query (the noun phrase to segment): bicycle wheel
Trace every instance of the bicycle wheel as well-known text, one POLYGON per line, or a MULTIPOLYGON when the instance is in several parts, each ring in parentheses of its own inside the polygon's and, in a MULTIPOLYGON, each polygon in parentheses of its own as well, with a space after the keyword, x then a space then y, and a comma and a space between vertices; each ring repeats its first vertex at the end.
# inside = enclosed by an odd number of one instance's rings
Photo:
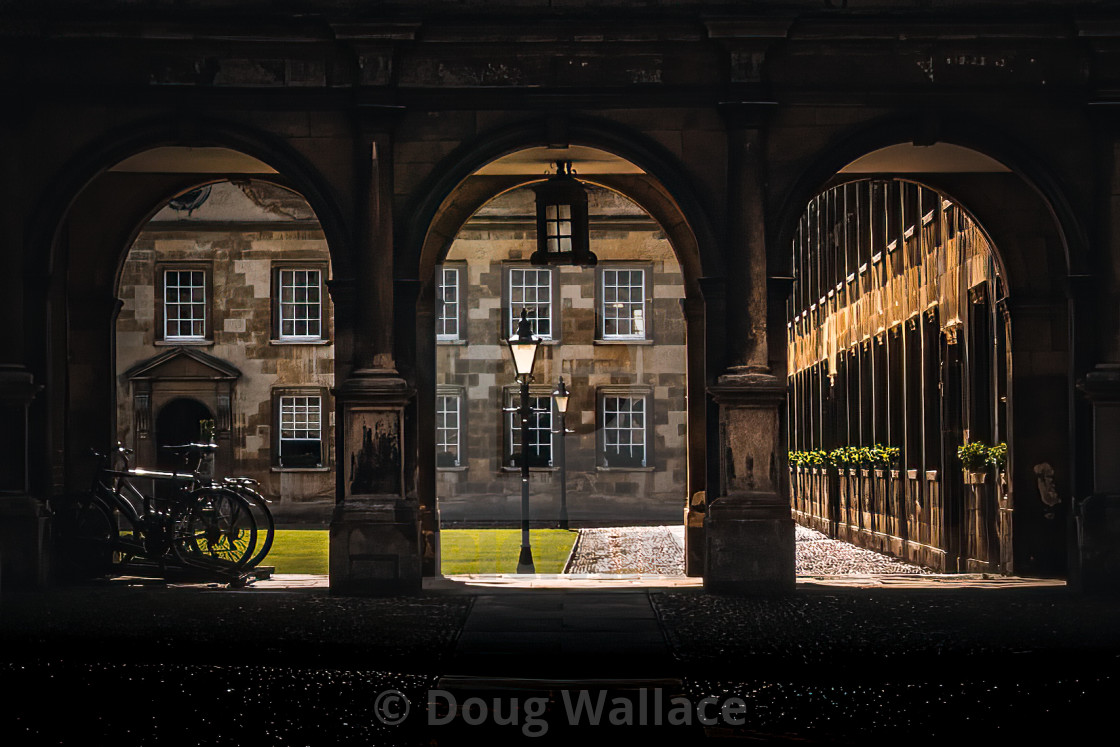
POLYGON ((244 565, 248 568, 254 568, 266 557, 271 548, 274 538, 275 524, 274 519, 265 499, 259 493, 245 486, 234 486, 233 489, 246 500, 249 505, 258 528, 258 546, 255 553, 244 565))
POLYGON ((230 490, 210 488, 201 488, 190 493, 173 544, 175 552, 185 563, 221 570, 240 570, 253 555, 257 538, 257 527, 247 501, 238 494, 230 490))

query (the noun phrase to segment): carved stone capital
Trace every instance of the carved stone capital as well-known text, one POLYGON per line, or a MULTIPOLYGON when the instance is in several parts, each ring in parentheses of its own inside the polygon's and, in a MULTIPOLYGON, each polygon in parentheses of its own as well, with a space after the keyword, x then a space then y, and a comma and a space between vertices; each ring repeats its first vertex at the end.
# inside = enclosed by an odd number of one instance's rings
POLYGON ((708 387, 708 391, 716 402, 722 406, 735 407, 776 407, 781 405, 787 394, 787 382, 782 378, 775 376, 767 370, 758 367, 731 368, 717 379, 717 383, 708 387))
POLYGON ((1077 383, 1077 387, 1084 393, 1089 400, 1095 403, 1120 402, 1120 364, 1098 364, 1093 371, 1089 372, 1077 383))
POLYGON ((35 384, 32 373, 21 366, 11 365, 0 365, 0 406, 9 407, 21 407, 29 405, 43 386, 35 384))
POLYGON ((414 388, 393 369, 357 369, 339 386, 334 391, 335 396, 343 403, 362 403, 404 406, 415 394, 414 388))

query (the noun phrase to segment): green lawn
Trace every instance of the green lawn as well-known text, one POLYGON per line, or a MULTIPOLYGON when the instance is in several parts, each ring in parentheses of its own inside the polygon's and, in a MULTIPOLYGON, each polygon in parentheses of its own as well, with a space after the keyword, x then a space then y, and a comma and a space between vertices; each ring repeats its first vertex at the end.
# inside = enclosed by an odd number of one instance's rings
POLYGON ((328 554, 329 534, 327 530, 311 529, 306 530, 294 529, 276 530, 273 545, 267 557, 263 560, 261 564, 275 566, 275 573, 328 574, 328 554))
MULTIPOLYGON (((442 567, 440 572, 445 575, 475 573, 515 573, 520 552, 521 529, 463 529, 441 530, 442 567)), ((530 529, 530 541, 536 573, 561 573, 578 533, 574 531, 554 529, 530 529)))
MULTIPOLYGON (((446 529, 441 531, 442 553, 442 573, 446 575, 473 573, 515 573, 520 549, 520 529, 446 529)), ((328 531, 319 529, 276 530, 273 546, 263 564, 274 566, 276 573, 328 574, 328 531)), ((577 531, 549 529, 530 530, 530 537, 536 573, 561 573, 575 540, 577 531)))

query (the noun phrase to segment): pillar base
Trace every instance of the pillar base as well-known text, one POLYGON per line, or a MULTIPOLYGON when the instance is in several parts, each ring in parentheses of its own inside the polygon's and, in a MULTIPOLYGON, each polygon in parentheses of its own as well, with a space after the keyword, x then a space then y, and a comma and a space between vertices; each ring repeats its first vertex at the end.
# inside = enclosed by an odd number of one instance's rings
POLYGON ((703 491, 699 491, 693 498, 690 506, 684 510, 685 548, 685 576, 698 577, 704 575, 705 553, 705 534, 704 523, 707 514, 704 510, 706 501, 703 491))
POLYGON ((51 568, 51 531, 50 512, 39 499, 25 495, 0 495, 0 588, 42 589, 49 585, 51 568))
POLYGON ((395 496, 375 497, 350 498, 337 505, 331 522, 329 558, 330 590, 332 594, 356 596, 380 596, 418 593, 422 586, 422 560, 418 506, 395 496))
POLYGON ((1070 581, 1073 588, 1084 593, 1100 593, 1120 596, 1120 494, 1097 494, 1077 502, 1075 510, 1076 534, 1075 563, 1072 564, 1070 581))
POLYGON ((706 548, 704 587, 709 593, 746 596, 782 595, 792 593, 795 587, 795 528, 788 506, 781 505, 778 495, 769 493, 752 493, 722 497, 709 505, 704 525, 706 548))

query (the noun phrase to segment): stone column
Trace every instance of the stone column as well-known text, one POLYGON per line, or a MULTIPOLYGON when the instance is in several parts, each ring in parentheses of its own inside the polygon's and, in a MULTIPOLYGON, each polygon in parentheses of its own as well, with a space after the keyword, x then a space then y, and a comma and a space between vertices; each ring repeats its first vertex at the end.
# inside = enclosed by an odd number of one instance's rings
POLYGON ((0 574, 2 586, 43 586, 48 578, 49 521, 47 509, 41 498, 33 496, 29 463, 30 453, 28 412, 41 387, 29 367, 26 307, 31 296, 26 296, 24 217, 20 210, 26 199, 20 171, 20 124, 10 118, 0 129, 0 144, 8 153, 0 162, 0 317, 5 321, 0 327, 0 574))
POLYGON ((405 409, 413 397, 413 390, 397 371, 393 354, 394 321, 391 138, 387 132, 366 133, 368 159, 359 164, 359 227, 354 255, 355 277, 351 295, 343 282, 331 288, 342 302, 336 306, 336 320, 352 330, 352 358, 336 391, 336 439, 337 501, 330 528, 329 567, 332 593, 358 595, 409 593, 421 589, 421 550, 418 507, 405 470, 405 409))
POLYGON ((708 389, 719 409, 717 442, 719 465, 718 498, 709 502, 706 520, 705 589, 719 593, 746 594, 771 594, 792 592, 795 583, 794 528, 788 497, 784 412, 786 385, 784 370, 772 372, 767 334, 768 290, 761 125, 766 105, 744 104, 725 105, 729 155, 727 286, 738 290, 726 297, 726 369, 708 389))
MULTIPOLYGON (((681 301, 686 324, 687 355, 688 443, 688 501, 684 511, 685 541, 685 573, 689 576, 703 576, 705 543, 703 526, 707 507, 707 471, 706 444, 713 443, 705 431, 709 419, 702 408, 708 406, 704 373, 709 368, 704 358, 705 352, 710 346, 706 344, 705 333, 709 328, 705 323, 706 303, 713 299, 688 298, 681 301)), ((722 330, 722 324, 718 323, 710 326, 711 331, 722 330)), ((701 280, 701 288, 706 281, 701 280)), ((718 285, 722 291, 722 281, 718 285)))

